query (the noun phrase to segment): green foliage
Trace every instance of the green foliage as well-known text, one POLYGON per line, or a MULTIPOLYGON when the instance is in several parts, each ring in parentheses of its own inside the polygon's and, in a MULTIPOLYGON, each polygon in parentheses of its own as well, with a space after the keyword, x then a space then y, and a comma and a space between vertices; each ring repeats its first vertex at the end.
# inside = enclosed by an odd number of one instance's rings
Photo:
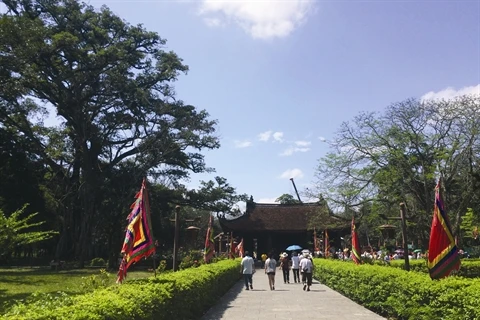
POLYGON ((197 319, 240 279, 238 268, 238 260, 226 260, 213 264, 203 265, 198 268, 183 270, 178 272, 161 274, 155 278, 127 281, 124 284, 94 291, 95 292, 77 296, 65 301, 65 304, 57 303, 46 308, 39 303, 31 304, 20 304, 8 312, 5 316, 10 320, 31 319, 49 319, 53 320, 68 319, 76 320, 85 319, 99 320, 108 319, 124 320, 135 319, 155 319, 159 320, 178 319, 197 319))
POLYGON ((97 257, 97 258, 92 259, 90 263, 90 266, 95 267, 105 267, 106 265, 106 261, 102 258, 97 257))
POLYGON ((0 208, 0 258, 8 258, 11 253, 18 247, 25 246, 47 240, 53 237, 58 232, 48 231, 36 231, 37 227, 45 223, 43 222, 34 222, 30 221, 39 213, 30 214, 25 217, 22 217, 27 206, 27 204, 20 209, 14 212, 8 217, 0 208))
POLYGON ((290 194, 282 194, 282 195, 275 200, 275 201, 280 203, 281 204, 298 204, 301 202, 292 195, 290 194))
MULTIPOLYGON (((480 278, 480 260, 470 259, 461 259, 461 266, 456 275, 467 278, 480 278)), ((409 260, 410 270, 413 271, 423 273, 430 273, 426 264, 426 260, 422 259, 417 260, 409 260)), ((405 269, 403 260, 391 260, 389 266, 394 268, 405 269)), ((380 263, 378 264, 385 265, 380 263)))
POLYGON ((84 282, 82 283, 82 287, 84 291, 92 291, 99 288, 104 288, 108 286, 109 286, 109 281, 111 277, 111 276, 105 269, 101 269, 99 274, 94 274, 87 277, 83 277, 84 282))
POLYGON ((480 318, 480 279, 467 279, 459 277, 450 277, 442 280, 432 281, 427 274, 412 271, 408 272, 395 268, 388 268, 380 266, 367 264, 358 266, 352 263, 325 259, 315 259, 314 277, 327 286, 377 313, 389 318, 396 319, 423 320, 440 319, 459 320, 480 318))
MULTIPOLYGON (((48 268, 16 268, 0 269, 0 286, 1 290, 0 301, 0 314, 4 313, 13 305, 19 303, 29 305, 36 302, 43 307, 47 303, 52 304, 67 297, 69 299, 76 295, 84 293, 86 288, 82 285, 85 281, 86 277, 99 274, 97 269, 82 269, 53 271, 48 268), (41 301, 45 298, 45 302, 41 301)), ((128 281, 150 277, 153 273, 144 271, 129 271, 128 276, 128 281)), ((109 285, 116 285, 115 281, 117 277, 109 277, 109 285)), ((60 301, 59 305, 63 305, 60 301)))
POLYGON ((156 270, 157 273, 161 273, 165 272, 166 268, 167 268, 167 264, 166 260, 161 260, 158 265, 158 266, 156 270))
POLYGON ((203 259, 203 255, 202 251, 198 250, 192 250, 187 253, 183 258, 180 264, 179 265, 180 269, 185 269, 193 267, 199 267, 204 262, 203 259))
POLYGON ((363 112, 357 115, 350 121, 342 124, 330 144, 331 150, 326 156, 320 159, 316 174, 318 181, 311 193, 315 195, 320 193, 324 195, 335 212, 340 213, 354 210, 357 214, 358 222, 366 225, 360 235, 367 233, 370 240, 379 237, 377 227, 386 222, 379 218, 380 213, 389 217, 398 216, 400 202, 405 203, 407 208, 408 230, 408 238, 425 247, 428 243, 434 199, 434 190, 438 177, 442 175, 444 183, 442 191, 455 236, 459 234, 459 224, 468 207, 475 208, 480 205, 480 170, 478 164, 480 160, 480 123, 477 119, 480 115, 480 95, 458 97, 453 100, 443 100, 427 101, 411 99, 391 104, 382 112, 363 112), (367 202, 373 205, 367 210, 361 210, 367 202))
POLYGON ((480 228, 480 218, 478 214, 475 214, 473 209, 471 208, 467 208, 466 214, 462 217, 462 221, 460 225, 460 228, 463 233, 463 237, 472 239, 476 236, 478 237, 478 234, 476 235, 474 233, 475 228, 480 228))
MULTIPOLYGON (((165 50, 166 41, 156 33, 145 30, 143 26, 129 24, 104 6, 97 8, 75 0, 31 1, 3 0, 5 9, 0 15, 0 140, 8 143, 8 151, 20 145, 28 152, 27 164, 31 172, 38 166, 44 174, 46 193, 61 225, 62 234, 58 248, 63 250, 61 254, 79 258, 81 266, 88 256, 87 246, 93 243, 115 243, 124 227, 115 221, 125 221, 118 217, 129 205, 128 201, 137 190, 142 177, 148 175, 174 186, 176 190, 169 190, 162 195, 166 198, 160 211, 166 216, 175 204, 188 205, 217 212, 229 212, 234 203, 243 198, 221 177, 215 177, 215 181, 203 182, 199 190, 188 190, 180 183, 192 173, 213 172, 205 163, 203 151, 220 147, 216 129, 217 121, 210 118, 208 112, 187 104, 177 97, 173 86, 179 76, 187 72, 189 68, 175 52, 165 50), (42 121, 49 115, 47 109, 53 109, 60 124, 55 127, 46 127, 42 121), (93 232, 93 220, 100 226, 93 232), (66 252, 74 247, 77 252, 66 252)), ((16 160, 25 160, 24 152, 18 152, 7 164, 14 165, 16 160)))

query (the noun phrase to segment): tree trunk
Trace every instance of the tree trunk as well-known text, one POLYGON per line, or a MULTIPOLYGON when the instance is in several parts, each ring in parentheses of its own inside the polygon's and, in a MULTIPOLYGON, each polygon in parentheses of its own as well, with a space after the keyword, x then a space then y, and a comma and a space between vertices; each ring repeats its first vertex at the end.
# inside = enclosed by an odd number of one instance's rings
POLYGON ((85 261, 89 258, 89 248, 91 245, 92 223, 95 213, 97 197, 96 198, 98 187, 97 180, 92 171, 88 172, 85 172, 84 181, 81 188, 82 205, 83 211, 81 216, 80 233, 77 251, 77 255, 79 258, 79 267, 83 269, 85 261))

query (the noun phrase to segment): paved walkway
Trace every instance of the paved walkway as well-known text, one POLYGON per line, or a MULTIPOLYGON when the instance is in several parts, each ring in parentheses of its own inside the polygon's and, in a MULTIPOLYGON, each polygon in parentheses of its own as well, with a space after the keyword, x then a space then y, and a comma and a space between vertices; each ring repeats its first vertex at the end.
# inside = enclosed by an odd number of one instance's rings
POLYGON ((269 289, 267 277, 262 270, 257 270, 253 277, 253 290, 245 291, 243 280, 239 281, 218 303, 203 316, 202 320, 226 319, 230 320, 259 319, 296 319, 325 319, 340 320, 355 319, 376 320, 385 319, 314 280, 310 292, 303 291, 303 285, 294 283, 284 284, 281 272, 276 274, 275 292, 269 289))

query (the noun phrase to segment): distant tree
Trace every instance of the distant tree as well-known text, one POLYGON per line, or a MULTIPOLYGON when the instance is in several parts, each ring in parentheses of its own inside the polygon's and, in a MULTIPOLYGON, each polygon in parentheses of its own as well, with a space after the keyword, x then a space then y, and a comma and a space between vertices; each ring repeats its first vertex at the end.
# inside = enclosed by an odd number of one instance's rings
POLYGON ((476 215, 474 212, 472 208, 468 208, 466 214, 462 217, 462 221, 460 227, 460 229, 462 233, 462 238, 471 243, 473 239, 474 240, 477 240, 478 236, 478 229, 480 226, 480 218, 477 213, 476 215))
POLYGON ((27 206, 27 205, 14 212, 8 216, 0 208, 0 259, 8 260, 13 252, 17 249, 25 246, 47 240, 53 237, 58 232, 48 231, 39 231, 35 229, 39 226, 45 223, 43 222, 34 222, 30 221, 39 213, 35 213, 22 217, 27 206))
POLYGON ((297 199, 295 199, 293 195, 289 194, 282 194, 282 195, 278 197, 275 201, 280 203, 281 204, 297 204, 302 203, 297 199))
MULTIPOLYGON (((322 192, 336 212, 348 208, 362 214, 394 216, 398 216, 400 202, 406 203, 408 217, 411 222, 408 229, 416 238, 426 244, 428 240, 434 200, 434 188, 439 176, 443 176, 446 204, 452 220, 454 233, 458 234, 460 222, 468 207, 475 207, 480 201, 478 190, 480 172, 478 164, 480 160, 480 96, 472 95, 450 100, 423 101, 411 99, 390 105, 383 113, 361 113, 350 122, 343 123, 330 144, 332 150, 320 160, 316 174, 318 181, 314 193, 322 192), (362 213, 358 210, 366 203, 372 204, 368 211, 362 213)), ((375 218, 377 225, 385 222, 375 218)))

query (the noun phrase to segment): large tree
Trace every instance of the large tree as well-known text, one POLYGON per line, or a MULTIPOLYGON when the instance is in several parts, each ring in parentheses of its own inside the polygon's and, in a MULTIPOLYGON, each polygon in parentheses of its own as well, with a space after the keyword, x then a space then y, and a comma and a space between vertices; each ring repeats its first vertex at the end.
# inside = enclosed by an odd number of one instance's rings
POLYGON ((466 96, 454 100, 442 101, 421 101, 413 99, 393 104, 386 109, 384 113, 362 113, 355 117, 354 121, 343 123, 336 136, 331 143, 332 150, 321 160, 316 174, 319 180, 317 192, 323 192, 334 206, 341 210, 345 208, 358 208, 367 203, 372 203, 370 213, 392 215, 398 216, 400 202, 406 202, 411 222, 409 228, 424 244, 427 242, 434 196, 434 187, 438 177, 443 176, 448 210, 452 216, 456 230, 467 207, 479 202, 476 186, 478 181, 480 153, 478 148, 479 140, 480 121, 478 116, 480 103, 478 96, 466 96))
POLYGON ((0 16, 0 123, 16 130, 30 144, 32 152, 43 161, 58 184, 63 186, 62 211, 63 230, 59 248, 70 238, 76 256, 82 263, 87 257, 97 211, 102 198, 101 187, 107 177, 125 161, 134 161, 138 180, 147 173, 157 176, 167 176, 176 181, 188 177, 188 173, 209 171, 200 150, 220 147, 218 139, 214 134, 216 121, 209 119, 208 113, 177 99, 172 84, 181 73, 187 72, 188 68, 176 54, 164 50, 165 40, 155 33, 146 31, 141 25, 132 26, 103 6, 98 12, 92 7, 73 0, 24 0, 3 0, 9 12, 0 16), (55 113, 60 122, 57 127, 46 128, 41 120, 34 121, 48 110, 55 113))

